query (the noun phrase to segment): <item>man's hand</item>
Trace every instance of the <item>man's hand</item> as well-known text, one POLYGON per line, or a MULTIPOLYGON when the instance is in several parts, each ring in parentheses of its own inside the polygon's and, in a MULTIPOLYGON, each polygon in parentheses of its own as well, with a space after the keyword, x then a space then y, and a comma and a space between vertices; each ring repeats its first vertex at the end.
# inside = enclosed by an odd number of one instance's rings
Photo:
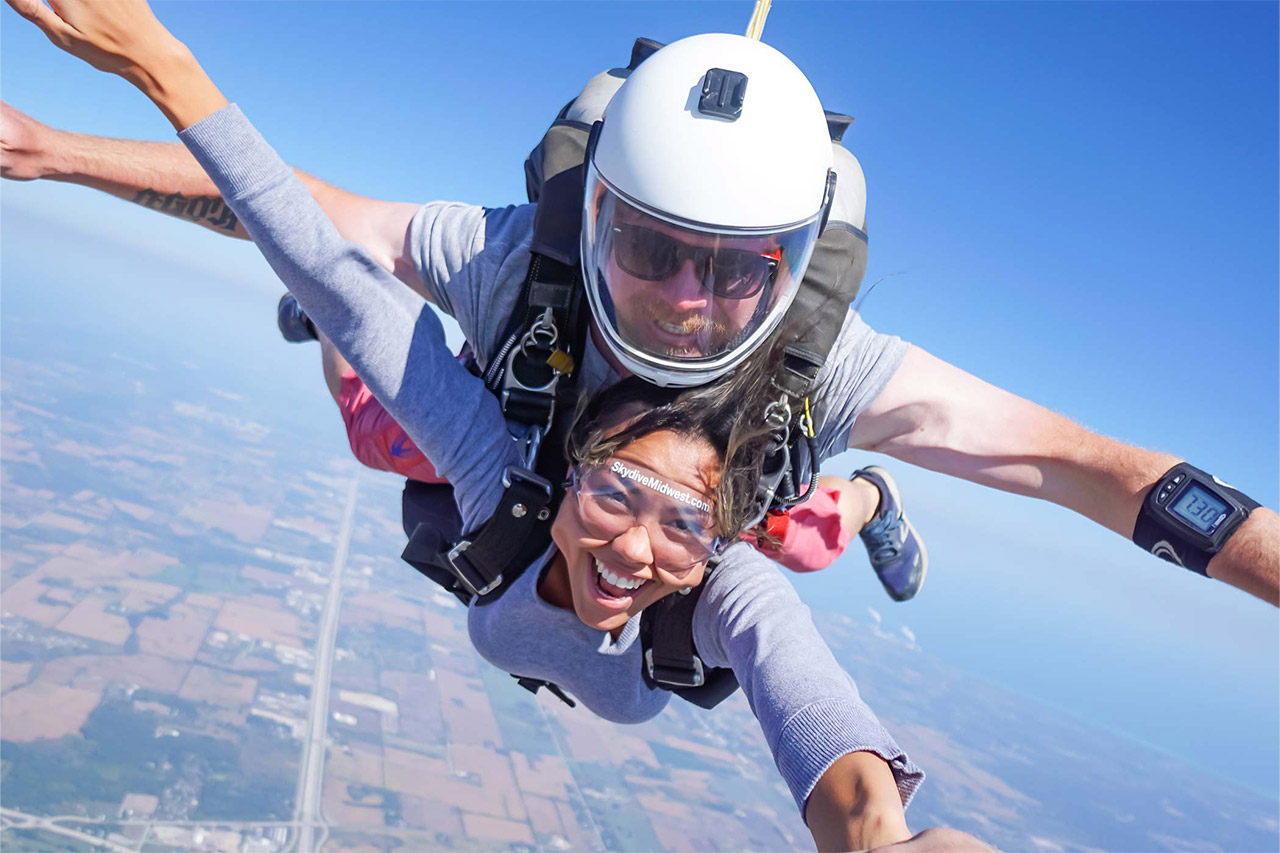
POLYGON ((21 181, 29 181, 47 177, 52 173, 47 156, 47 139, 53 130, 0 100, 0 178, 21 181))
POLYGON ((930 828, 905 841, 874 849, 869 853, 994 853, 993 849, 973 836, 955 829, 945 828, 930 828))

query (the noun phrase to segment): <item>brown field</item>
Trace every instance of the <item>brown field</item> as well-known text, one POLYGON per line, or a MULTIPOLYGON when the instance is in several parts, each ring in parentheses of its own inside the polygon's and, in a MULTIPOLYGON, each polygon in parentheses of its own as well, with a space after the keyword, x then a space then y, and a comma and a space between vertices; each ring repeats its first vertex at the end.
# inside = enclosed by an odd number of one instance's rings
POLYGON ((268 588, 277 587, 290 587, 294 585, 294 580, 291 574, 284 573, 247 565, 240 572, 241 576, 247 579, 255 581, 268 588))
POLYGON ((379 797, 375 795, 369 797, 361 804, 350 799, 347 792, 347 783, 338 780, 327 779, 323 789, 323 812, 329 824, 348 826, 382 827, 384 823, 384 815, 379 797))
POLYGON ((276 672, 281 668, 279 664, 273 661, 254 656, 237 657, 233 662, 229 663, 219 660, 217 656, 203 650, 195 658, 196 662, 239 673, 250 673, 258 675, 276 672))
POLYGON ((126 811, 130 812, 134 818, 149 818, 158 807, 159 801, 156 796, 147 794, 129 793, 123 798, 120 808, 122 814, 126 811))
MULTIPOLYGON (((635 759, 655 768, 661 766, 647 741, 635 735, 623 735, 612 724, 588 714, 563 713, 558 709, 553 709, 556 719, 566 728, 565 741, 574 759, 578 761, 597 761, 613 766, 620 766, 630 759, 635 759)), ((645 727, 630 727, 626 729, 634 731, 645 727)))
POLYGON ((180 517, 211 528, 222 530, 247 543, 257 542, 267 530, 273 514, 272 507, 246 504, 237 498, 224 501, 208 499, 197 499, 181 511, 180 517))
POLYGON ((460 811, 446 804, 413 796, 401 795, 401 809, 402 817, 408 826, 426 829, 436 833, 444 832, 450 835, 461 836, 464 831, 460 811))
POLYGON ((383 787, 405 794, 417 795, 427 799, 432 799, 437 786, 441 780, 451 777, 445 760, 406 751, 387 748, 383 768, 385 781, 383 787))
MULTIPOLYGON (((401 627, 420 634, 424 631, 424 610, 422 605, 397 598, 393 596, 377 593, 363 592, 344 600, 344 616, 346 607, 365 609, 376 612, 378 621, 390 627, 401 627)), ((367 614, 361 614, 360 622, 370 618, 367 614)))
POLYGON ((690 819, 694 816, 694 812, 689 803, 682 801, 677 802, 669 799, 660 792, 653 793, 637 793, 635 798, 645 812, 680 819, 690 819))
POLYGON ((121 603, 125 609, 136 612, 145 612, 172 600, 182 593, 180 588, 171 585, 142 580, 125 580, 115 585, 127 591, 121 603))
POLYGON ((178 563, 174 558, 154 551, 144 550, 133 552, 109 553, 79 542, 68 546, 41 566, 40 570, 48 576, 75 580, 79 586, 94 586, 97 578, 136 577, 146 577, 159 571, 163 568, 178 563))
POLYGON ((673 737, 666 737, 665 741, 666 745, 707 758, 723 762, 730 765, 736 765, 737 761, 735 755, 727 750, 673 737))
POLYGON ((221 608, 215 621, 215 627, 233 634, 241 633, 263 640, 298 647, 304 647, 301 637, 302 624, 298 616, 277 606, 267 607, 229 598, 221 608))
POLYGON ((123 645, 132 632, 127 620, 122 616, 105 612, 104 608, 111 602, 97 597, 91 597, 83 600, 72 609, 56 626, 57 630, 115 645, 123 645))
POLYGON ((534 832, 545 834, 564 834, 554 801, 526 793, 524 800, 534 832))
POLYGON ((38 569, 30 575, 15 582, 5 589, 3 595, 3 606, 4 610, 46 627, 54 627, 70 610, 69 606, 47 604, 38 600, 49 588, 40 582, 42 570, 38 569))
MULTIPOLYGON (((0 553, 0 572, 7 573, 16 566, 36 562, 35 556, 11 547, 0 553)), ((0 515, 0 529, 11 529, 10 517, 6 515, 0 515)))
POLYGON ((140 652, 159 655, 180 660, 192 660, 199 650, 213 620, 214 614, 210 611, 190 606, 186 603, 180 603, 168 609, 168 619, 145 618, 136 629, 140 652))
POLYGON ((8 661, 0 661, 0 692, 5 692, 26 682, 27 678, 32 666, 30 663, 20 663, 8 661))
POLYGON ((172 693, 178 690, 187 669, 186 664, 152 655, 138 654, 121 656, 89 655, 63 657, 46 663, 41 673, 41 680, 59 684, 96 689, 108 682, 137 685, 141 687, 172 693))
POLYGON ((393 690, 399 709, 398 727, 400 735, 407 739, 421 743, 436 743, 445 741, 444 720, 442 715, 440 698, 435 682, 430 680, 423 674, 383 670, 380 674, 381 688, 393 690))
POLYGON ((527 816, 510 764, 506 756, 484 747, 472 747, 452 745, 450 753, 455 771, 471 772, 478 775, 489 799, 495 808, 487 808, 478 811, 489 814, 498 814, 515 820, 524 821, 527 816))
POLYGON ((436 668, 437 684, 441 697, 441 705, 447 726, 451 743, 500 746, 502 742, 499 728, 489 702, 488 695, 479 679, 466 677, 446 669, 436 668))
POLYGON ((330 750, 326 771, 327 778, 325 784, 326 788, 341 781, 354 781, 380 787, 384 786, 383 777, 383 761, 380 753, 357 742, 350 745, 349 750, 336 748, 330 750))
POLYGON ((220 597, 206 593, 192 593, 187 595, 186 599, 186 603, 191 606, 216 611, 221 608, 223 601, 220 597))
POLYGON ((77 732, 100 701, 102 689, 79 689, 39 681, 32 684, 14 689, 0 697, 0 715, 4 722, 3 736, 6 741, 27 742, 44 738, 57 738, 77 732))
POLYGON ((198 664, 191 667, 178 694, 182 698, 231 708, 235 708, 252 702, 256 692, 257 683, 256 679, 212 669, 198 664))
POLYGON ((522 842, 533 845, 534 839, 528 824, 480 815, 464 813, 462 819, 468 836, 492 839, 504 842, 522 842))
POLYGON ((51 600, 60 604, 66 604, 73 607, 79 599, 77 591, 72 589, 56 587, 47 587, 43 597, 47 600, 51 600))
POLYGON ((520 753, 512 753, 511 760, 517 784, 521 790, 527 793, 541 795, 551 799, 563 799, 574 786, 572 775, 567 763, 564 759, 558 756, 530 756, 520 753))

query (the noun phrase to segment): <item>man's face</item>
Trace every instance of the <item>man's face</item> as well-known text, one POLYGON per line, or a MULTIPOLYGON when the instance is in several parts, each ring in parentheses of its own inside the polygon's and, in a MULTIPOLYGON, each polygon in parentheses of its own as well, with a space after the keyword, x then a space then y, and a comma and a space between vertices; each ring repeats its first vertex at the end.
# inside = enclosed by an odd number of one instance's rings
POLYGON ((631 346, 656 354, 679 358, 702 358, 720 355, 749 327, 762 302, 772 297, 778 275, 783 275, 775 240, 768 237, 726 237, 684 230, 635 210, 619 209, 612 223, 606 272, 609 293, 615 308, 619 335, 631 346))

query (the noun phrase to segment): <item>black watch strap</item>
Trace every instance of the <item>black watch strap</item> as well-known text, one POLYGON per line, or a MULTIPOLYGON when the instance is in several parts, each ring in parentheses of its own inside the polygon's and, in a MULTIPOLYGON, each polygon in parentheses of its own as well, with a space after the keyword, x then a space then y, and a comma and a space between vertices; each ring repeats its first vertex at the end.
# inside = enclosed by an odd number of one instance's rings
POLYGON ((1136 521, 1132 539, 1138 546, 1160 558, 1207 577, 1207 567, 1211 559, 1219 552, 1220 548, 1205 549, 1179 536, 1157 520, 1151 508, 1150 493, 1175 470, 1183 468, 1198 475, 1203 482, 1213 482, 1213 488, 1221 491, 1238 501, 1245 511, 1243 515, 1228 522, 1223 534, 1224 543, 1260 504, 1247 495, 1204 472, 1185 463, 1180 463, 1162 476, 1151 488, 1145 496, 1136 521))

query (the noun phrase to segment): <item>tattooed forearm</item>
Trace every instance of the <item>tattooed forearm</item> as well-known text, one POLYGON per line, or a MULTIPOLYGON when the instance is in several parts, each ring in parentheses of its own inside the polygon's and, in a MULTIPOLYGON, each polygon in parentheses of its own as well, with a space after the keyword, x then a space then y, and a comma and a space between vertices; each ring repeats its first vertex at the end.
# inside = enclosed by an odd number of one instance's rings
POLYGON ((237 217, 219 196, 204 196, 190 197, 177 193, 162 195, 150 189, 144 189, 139 191, 133 200, 137 204, 173 216, 202 224, 215 229, 235 233, 238 222, 237 217))

